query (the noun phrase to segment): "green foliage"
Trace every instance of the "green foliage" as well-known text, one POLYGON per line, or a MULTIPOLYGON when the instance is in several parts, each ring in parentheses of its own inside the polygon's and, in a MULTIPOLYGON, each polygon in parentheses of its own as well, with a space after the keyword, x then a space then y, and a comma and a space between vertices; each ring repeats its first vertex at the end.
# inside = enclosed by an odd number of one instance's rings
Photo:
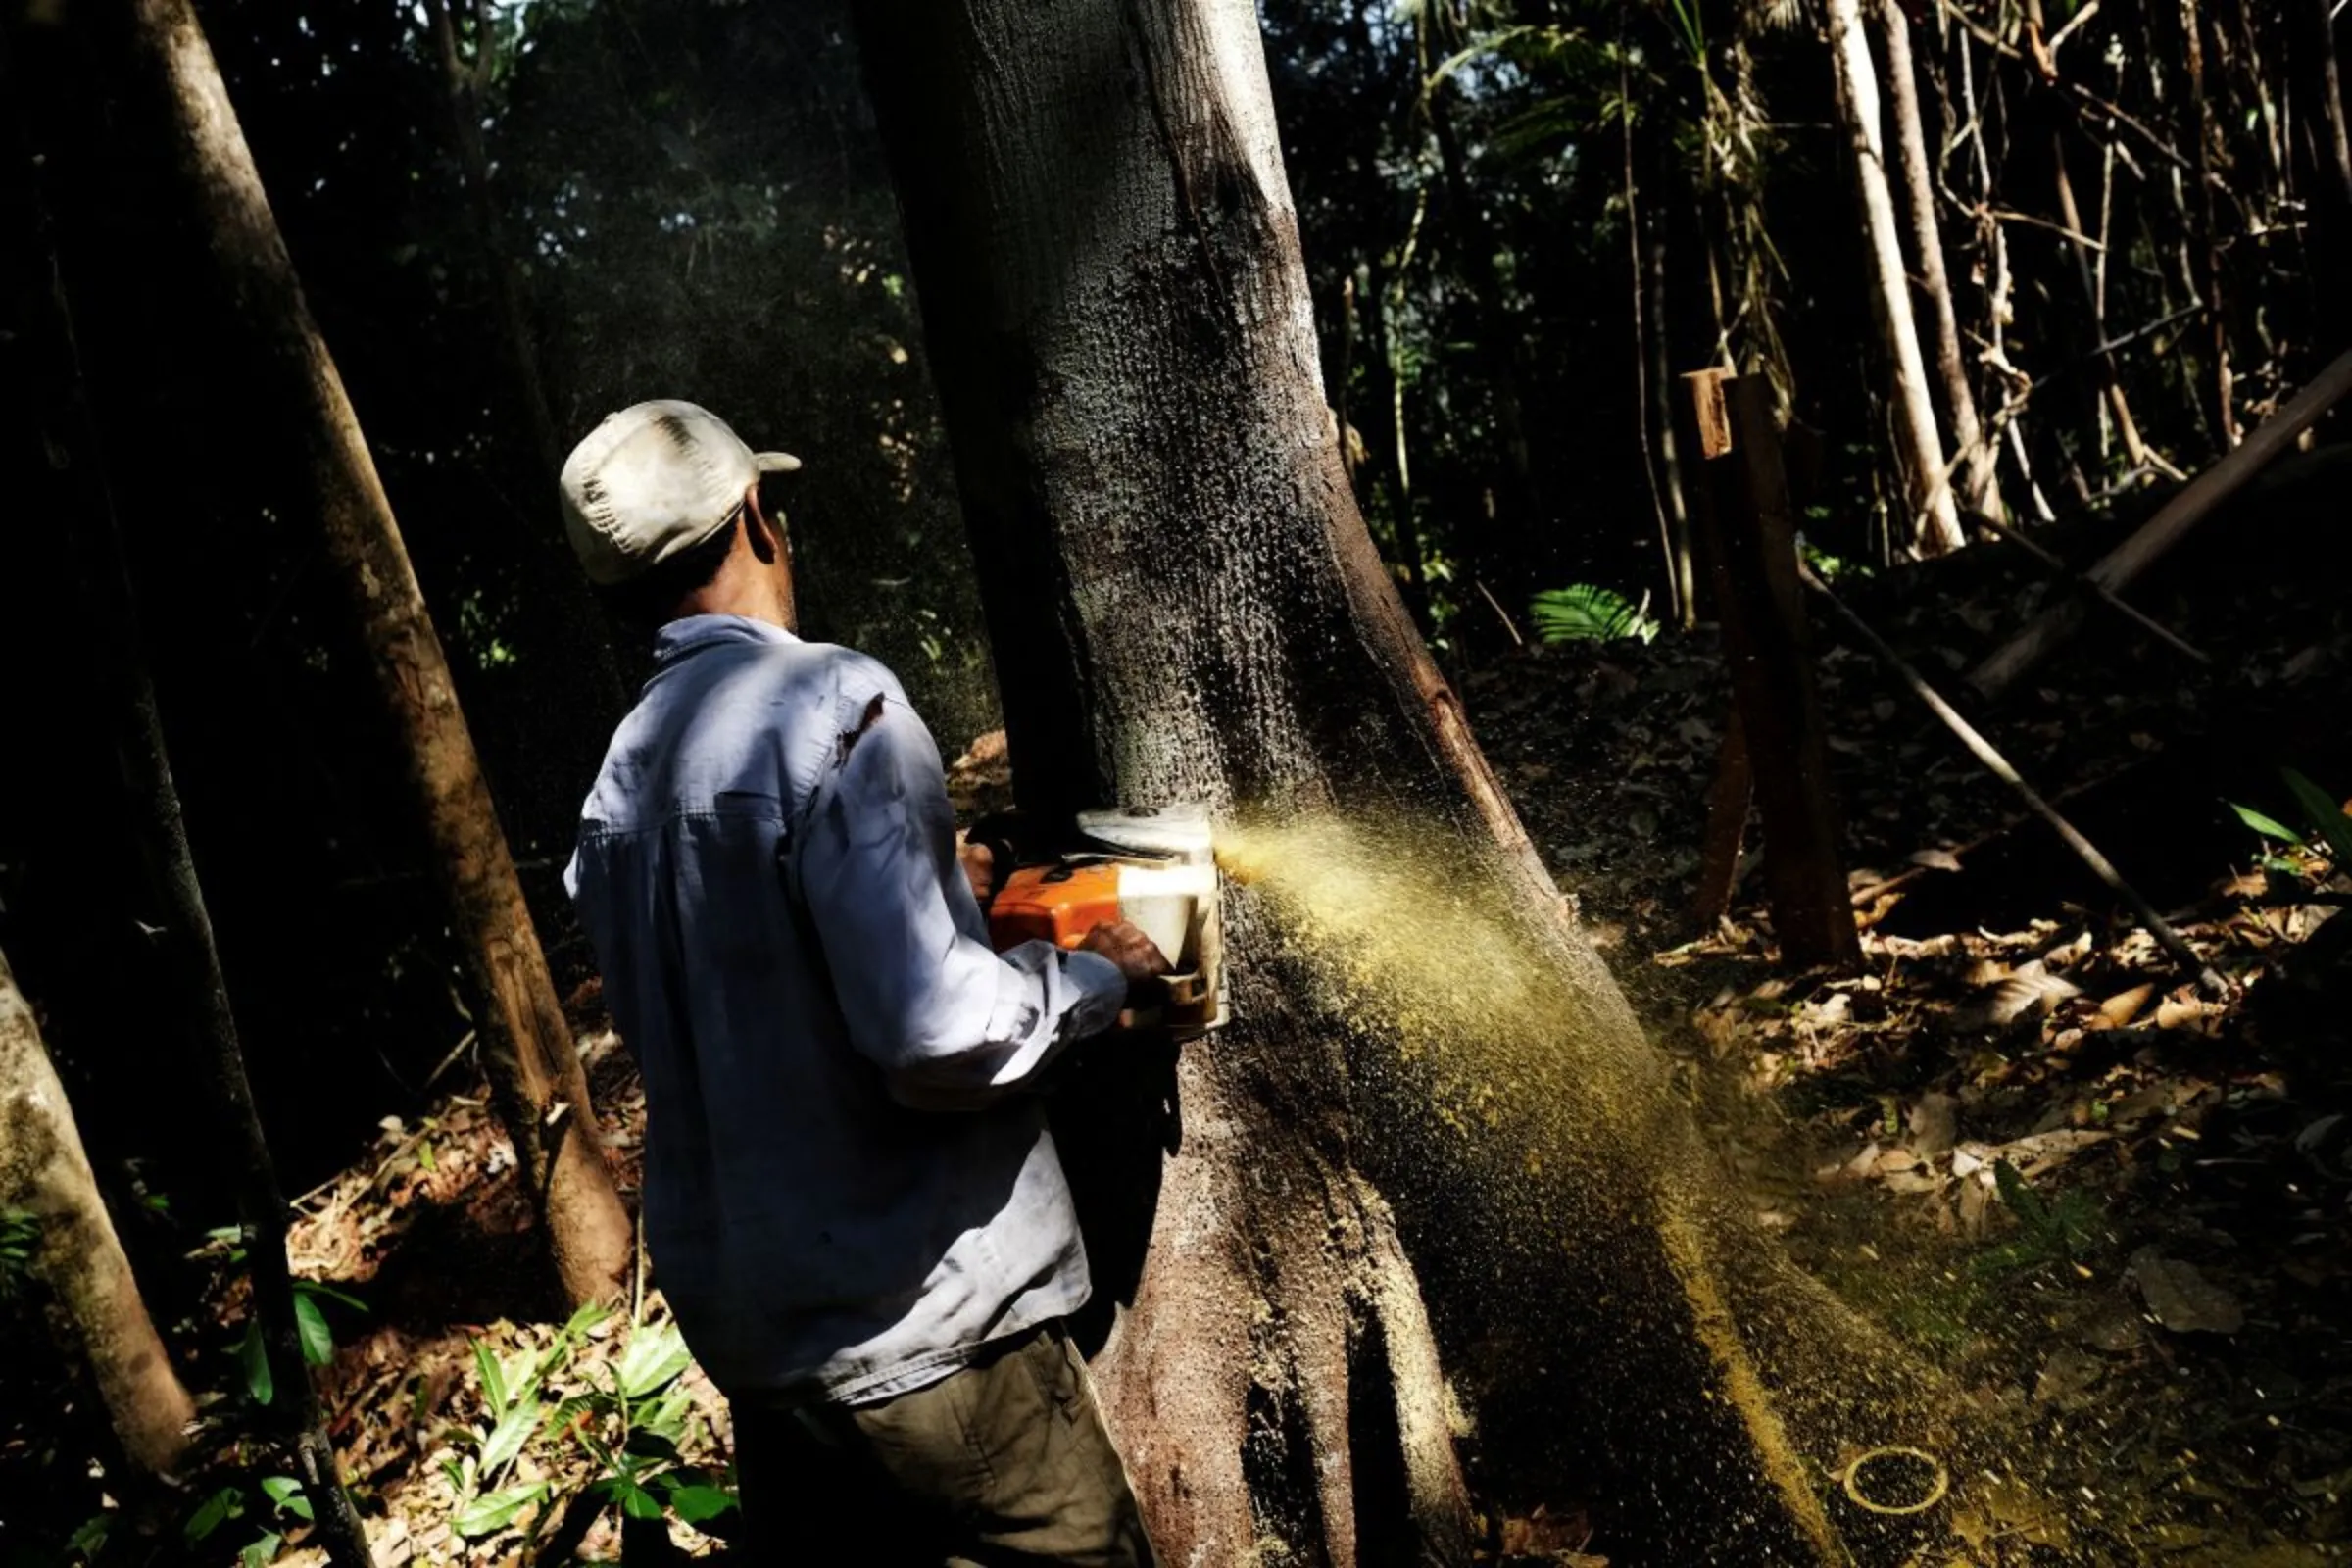
POLYGON ((2301 835, 2271 817, 2242 804, 2230 803, 2230 808, 2246 826, 2265 838, 2296 848, 2306 847, 2301 835))
POLYGON ((39 1220, 24 1210, 0 1210, 0 1304, 20 1298, 30 1279, 31 1262, 39 1241, 39 1220))
POLYGON ((77 1557, 85 1563, 94 1562, 103 1549, 111 1532, 115 1515, 110 1512, 99 1512, 84 1522, 67 1541, 65 1550, 68 1557, 77 1557))
POLYGON ((494 1534, 512 1524, 525 1508, 549 1494, 549 1485, 544 1482, 535 1482, 477 1495, 462 1504, 451 1516, 451 1529, 462 1538, 471 1540, 494 1534))
POLYGON ((274 1381, 260 1319, 256 1316, 249 1319, 245 1332, 238 1343, 236 1353, 248 1396, 256 1405, 269 1406, 274 1399, 274 1381))
POLYGON ((300 1346, 304 1359, 310 1366, 324 1366, 333 1359, 333 1336, 321 1310, 313 1297, 298 1290, 295 1297, 295 1308, 300 1346))
POLYGON ((1594 584, 1580 584, 1538 593, 1531 600, 1531 615, 1540 640, 1547 644, 1596 641, 1637 640, 1645 643, 1652 641, 1661 629, 1658 620, 1647 612, 1647 596, 1638 605, 1612 590, 1594 584))
MULTIPOLYGON (((611 1361, 584 1364, 577 1353, 584 1337, 603 1319, 603 1309, 589 1306, 573 1316, 547 1349, 516 1364, 504 1364, 478 1340, 472 1348, 485 1404, 483 1420, 454 1435, 473 1451, 446 1472, 461 1497, 450 1526, 462 1539, 482 1539, 510 1527, 528 1509, 553 1494, 547 1482, 502 1485, 516 1458, 536 1441, 569 1439, 589 1459, 597 1472, 582 1492, 600 1507, 617 1505, 627 1519, 656 1520, 671 1514, 690 1525, 707 1525, 735 1507, 735 1498, 709 1473, 680 1460, 694 1407, 682 1380, 692 1358, 676 1326, 638 1327, 611 1361), (547 1410, 543 1395, 551 1379, 584 1369, 586 1386, 547 1410)), ((544 1509, 530 1528, 534 1537, 549 1514, 544 1509)))
POLYGON ((2326 846, 2327 853, 2339 868, 2352 867, 2352 819, 2337 801, 2304 774, 2290 768, 2282 770, 2282 778, 2300 809, 2326 846))
POLYGON ((191 1545, 207 1541, 224 1523, 242 1516, 245 1510, 246 1499, 241 1487, 229 1486, 219 1489, 204 1499, 182 1526, 183 1539, 191 1545))
POLYGON ((1874 569, 1868 563, 1838 556, 1818 547, 1800 537, 1798 541, 1798 554, 1803 564, 1825 582, 1834 582, 1843 577, 1865 579, 1874 575, 1874 569))
POLYGON ((638 1330, 611 1369, 612 1384, 567 1401, 558 1418, 593 1458, 603 1474, 590 1486, 631 1519, 653 1520, 671 1510, 687 1524, 707 1524, 733 1507, 735 1498, 704 1472, 679 1462, 693 1404, 680 1380, 692 1360, 676 1326, 667 1324, 656 1331, 638 1330))
MULTIPOLYGON (((2324 856, 2339 868, 2352 867, 2352 818, 2337 801, 2308 777, 2293 768, 2281 769, 2281 778, 2310 830, 2312 837, 2266 813, 2239 803, 2229 803, 2231 810, 2245 826, 2266 840, 2308 854, 2324 856)), ((2293 860, 2267 854, 2259 861, 2267 870, 2300 876, 2305 868, 2293 860)))
POLYGON ((307 1522, 314 1519, 314 1508, 304 1492, 303 1484, 295 1478, 284 1476, 265 1477, 260 1484, 264 1494, 277 1509, 307 1522))
POLYGON ((2020 1227, 2018 1236, 1979 1256, 1975 1266, 1982 1275, 2036 1270, 2057 1263, 2078 1264, 2095 1243, 2101 1214, 2092 1199, 2081 1190, 2065 1192, 2052 1200, 2034 1189, 2011 1161, 1999 1160, 1993 1168, 1999 1197, 2020 1227))

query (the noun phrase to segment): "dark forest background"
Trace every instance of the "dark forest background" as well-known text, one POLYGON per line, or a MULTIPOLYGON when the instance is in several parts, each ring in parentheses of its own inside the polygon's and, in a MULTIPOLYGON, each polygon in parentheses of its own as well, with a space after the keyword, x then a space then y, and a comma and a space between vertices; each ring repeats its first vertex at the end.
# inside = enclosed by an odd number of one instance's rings
MULTIPOLYGON (((575 809, 619 699, 561 543, 552 469, 607 410, 649 396, 688 396, 808 464, 790 500, 810 634, 865 647, 899 669, 950 753, 996 722, 988 654, 889 189, 841 7, 816 0, 544 0, 478 7, 217 0, 200 7, 319 324, 349 386, 444 638, 561 983, 588 975, 557 884, 575 809)), ((1770 373, 1785 400, 1809 549, 1861 570, 1899 552, 1903 502, 1862 224, 1818 15, 1796 0, 1528 3, 1272 0, 1260 8, 1331 388, 1377 541, 1444 658, 1458 674, 1530 637, 1533 595, 1592 583, 1674 623, 1664 552, 1669 377, 1715 363, 1770 373)), ((278 501, 266 424, 240 449, 190 454, 169 438, 175 407, 240 395, 123 231, 145 199, 110 118, 104 81, 12 82, 4 267, 20 323, 47 297, 40 203, 98 190, 100 206, 56 215, 77 318, 143 598, 172 753, 270 1133, 294 1192, 335 1168, 380 1115, 422 1108, 427 1079, 468 1032, 364 669, 339 635, 318 538, 278 501)), ((1999 504, 2013 520, 2146 506, 2174 472, 2200 468, 2344 343, 2342 231, 2352 193, 2320 70, 2326 0, 2219 2, 1942 7, 1912 20, 1952 289, 1981 410, 2002 429, 1999 504), (2150 456, 2136 463, 2113 412, 2121 394, 2150 456)), ((70 1085, 122 1088, 84 1127, 99 1164, 203 1209, 215 1172, 175 1116, 186 1072, 124 891, 136 885, 102 739, 88 721, 87 648, 112 630, 79 617, 64 541, 73 506, 22 408, 0 426, 9 554, 0 573, 0 661, 16 702, 0 776, 0 936, 30 995, 74 1000, 48 1022, 70 1085)), ((17 328, 0 345, 8 396, 37 407, 59 391, 17 328)))

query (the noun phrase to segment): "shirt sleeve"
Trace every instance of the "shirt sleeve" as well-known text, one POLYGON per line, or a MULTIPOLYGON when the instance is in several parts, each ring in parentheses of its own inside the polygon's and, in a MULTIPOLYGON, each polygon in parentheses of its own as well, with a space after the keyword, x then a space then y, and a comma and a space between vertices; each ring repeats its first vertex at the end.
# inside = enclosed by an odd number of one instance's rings
POLYGON ((1100 956, 1032 941, 1000 956, 986 943, 984 922, 955 856, 953 812, 936 745, 909 706, 890 691, 853 712, 811 799, 793 857, 802 902, 813 924, 855 1048, 885 1069, 894 1097, 920 1109, 976 1108, 1034 1078, 1069 1042, 1111 1026, 1125 1000, 1126 983, 1116 965, 1100 956))

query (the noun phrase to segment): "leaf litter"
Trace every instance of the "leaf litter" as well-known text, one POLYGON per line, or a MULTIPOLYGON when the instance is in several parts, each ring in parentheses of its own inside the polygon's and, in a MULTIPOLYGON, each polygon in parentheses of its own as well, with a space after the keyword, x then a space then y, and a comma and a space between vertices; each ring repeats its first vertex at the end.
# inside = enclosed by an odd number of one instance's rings
MULTIPOLYGON (((1710 638, 1540 649, 1468 673, 1462 682, 1476 729, 1538 843, 1656 1036, 1684 1060, 1692 1102, 1757 1215, 1811 1271, 1892 1328, 1950 1379, 1957 1425, 1990 1415, 2002 1450, 1971 1455, 1911 1561, 1936 1565, 2042 1563, 2302 1564, 2352 1558, 2352 921, 2335 920, 2352 883, 2278 781, 2278 762, 2306 758, 2341 790, 2352 761, 2340 716, 2352 700, 2352 606, 2323 585, 2288 590, 2243 573, 2166 609, 2230 676, 2196 688, 2113 637, 2091 638, 1986 720, 2029 778, 2074 812, 2237 995, 2208 999, 1981 773, 1864 660, 1824 636, 1815 653, 1865 963, 1851 975, 1779 970, 1751 823, 1731 914, 1695 931, 1687 913, 1729 693, 1710 638), (2295 842, 2252 829, 2241 789, 2295 842)), ((1944 595, 1865 584, 1856 608, 1931 670, 1965 668, 2021 621, 2035 597, 1990 550, 1935 571, 1944 595)))

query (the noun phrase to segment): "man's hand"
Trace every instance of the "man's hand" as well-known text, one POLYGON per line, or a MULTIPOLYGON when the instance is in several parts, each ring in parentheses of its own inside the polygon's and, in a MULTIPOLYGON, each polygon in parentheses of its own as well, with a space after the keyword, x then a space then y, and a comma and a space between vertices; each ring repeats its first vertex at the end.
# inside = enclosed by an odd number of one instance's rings
POLYGON ((989 907, 996 890, 996 856, 989 844, 966 840, 958 843, 957 852, 960 867, 971 888, 976 901, 984 911, 989 907))
POLYGON ((1170 966, 1156 944, 1136 925, 1123 920, 1096 924, 1079 943, 1080 950, 1096 954, 1113 961, 1131 984, 1166 975, 1170 972, 1170 966))

